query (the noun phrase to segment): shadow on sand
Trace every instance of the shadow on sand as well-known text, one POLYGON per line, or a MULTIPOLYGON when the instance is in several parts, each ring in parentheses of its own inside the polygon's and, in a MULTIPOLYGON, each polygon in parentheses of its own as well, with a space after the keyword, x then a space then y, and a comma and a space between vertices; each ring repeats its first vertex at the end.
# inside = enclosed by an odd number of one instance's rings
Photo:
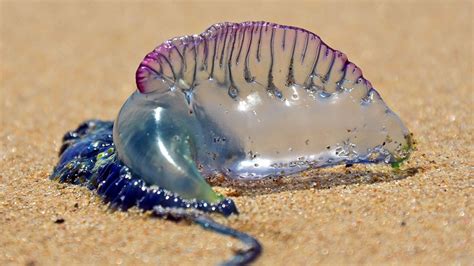
POLYGON ((287 191, 314 189, 327 189, 338 186, 343 186, 357 184, 371 184, 405 179, 418 173, 422 169, 419 167, 413 167, 405 169, 394 169, 387 167, 358 166, 358 165, 349 167, 345 166, 340 166, 329 168, 314 169, 301 173, 288 176, 267 178, 256 180, 240 180, 226 178, 221 176, 209 178, 208 181, 211 185, 230 189, 230 192, 225 192, 226 196, 248 196, 277 193, 287 191))

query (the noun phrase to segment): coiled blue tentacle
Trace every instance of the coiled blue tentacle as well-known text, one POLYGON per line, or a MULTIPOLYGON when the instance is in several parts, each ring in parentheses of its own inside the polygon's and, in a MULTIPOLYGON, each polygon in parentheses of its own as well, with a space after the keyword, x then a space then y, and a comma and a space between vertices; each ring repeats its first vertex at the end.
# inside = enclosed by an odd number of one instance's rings
POLYGON ((253 261, 260 255, 262 248, 257 240, 246 234, 218 223, 204 213, 209 212, 216 212, 226 216, 239 213, 232 199, 225 199, 215 205, 204 201, 183 199, 178 195, 156 186, 148 186, 144 181, 134 174, 117 158, 112 137, 113 122, 95 120, 91 120, 80 125, 76 130, 66 133, 63 139, 63 144, 60 150, 60 159, 50 178, 58 181, 87 186, 90 190, 95 190, 113 208, 125 211, 134 206, 146 211, 151 209, 155 216, 162 217, 173 220, 189 220, 199 225, 205 229, 235 238, 250 247, 246 250, 237 252, 232 259, 224 263, 224 265, 242 265, 253 261))
POLYGON ((84 123, 75 130, 67 133, 63 139, 63 144, 60 150, 60 159, 50 178, 57 181, 87 186, 90 190, 96 190, 99 195, 114 208, 125 210, 135 206, 143 210, 150 210, 156 206, 175 208, 191 208, 206 212, 216 212, 226 216, 239 213, 232 199, 224 199, 215 204, 200 200, 187 200, 172 192, 159 187, 146 184, 140 177, 135 174, 117 158, 112 137, 113 122, 92 120, 84 123))
POLYGON ((245 250, 240 250, 229 260, 221 264, 223 266, 246 265, 259 257, 262 251, 261 245, 257 239, 245 233, 241 232, 217 222, 202 212, 190 209, 187 210, 183 209, 169 208, 155 207, 153 211, 154 214, 160 217, 165 217, 177 220, 184 219, 196 223, 206 230, 212 231, 224 235, 229 236, 238 240, 245 244, 248 248, 245 250))

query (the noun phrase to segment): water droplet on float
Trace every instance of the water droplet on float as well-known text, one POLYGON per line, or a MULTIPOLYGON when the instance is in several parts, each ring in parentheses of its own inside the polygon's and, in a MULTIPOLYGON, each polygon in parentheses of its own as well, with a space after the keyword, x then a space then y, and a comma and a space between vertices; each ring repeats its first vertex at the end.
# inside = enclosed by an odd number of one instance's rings
POLYGON ((320 97, 323 98, 327 98, 331 96, 331 93, 326 92, 324 91, 320 91, 319 94, 320 97))
POLYGON ((231 85, 233 86, 230 86, 228 90, 228 94, 231 98, 235 99, 238 95, 238 90, 235 86, 231 85))

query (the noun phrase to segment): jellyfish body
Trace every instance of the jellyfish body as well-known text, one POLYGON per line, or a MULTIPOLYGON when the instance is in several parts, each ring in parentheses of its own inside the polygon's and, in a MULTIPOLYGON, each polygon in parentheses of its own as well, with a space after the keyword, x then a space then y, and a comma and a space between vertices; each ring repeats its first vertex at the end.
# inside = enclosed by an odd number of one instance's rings
POLYGON ((261 246, 257 240, 246 234, 217 223, 202 213, 216 212, 226 216, 238 213, 234 202, 213 191, 203 177, 217 174, 249 180, 271 176, 283 176, 318 167, 326 167, 339 164, 370 163, 390 163, 394 166, 407 159, 412 149, 411 135, 397 115, 390 110, 357 66, 347 60, 344 54, 329 47, 316 35, 303 29, 264 22, 214 24, 202 34, 175 38, 165 42, 146 56, 136 72, 137 90, 126 101, 114 122, 94 120, 86 121, 76 129, 65 134, 59 160, 50 178, 62 182, 83 185, 97 192, 110 206, 124 210, 136 206, 145 211, 152 210, 155 215, 176 219, 187 219, 209 230, 238 239, 248 246, 248 250, 236 252, 229 265, 241 265, 255 260, 261 252, 261 246))
POLYGON ((355 163, 398 163, 409 156, 412 144, 409 132, 396 114, 390 110, 369 82, 363 77, 360 69, 348 60, 344 54, 329 47, 317 35, 302 29, 263 22, 215 24, 200 35, 175 38, 162 44, 146 56, 136 73, 138 90, 132 94, 122 108, 115 122, 113 137, 119 159, 148 184, 160 186, 189 199, 199 199, 214 203, 222 200, 205 181, 203 175, 223 174, 231 178, 251 179, 292 174, 312 168, 355 163))

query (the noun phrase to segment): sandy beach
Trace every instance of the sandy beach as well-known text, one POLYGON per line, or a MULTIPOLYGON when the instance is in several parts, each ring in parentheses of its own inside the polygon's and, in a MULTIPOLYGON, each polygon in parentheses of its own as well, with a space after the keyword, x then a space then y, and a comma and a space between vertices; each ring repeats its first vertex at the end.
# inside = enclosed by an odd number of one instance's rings
POLYGON ((48 177, 56 163, 62 135, 88 118, 114 119, 123 102, 135 89, 135 71, 141 59, 158 44, 172 37, 201 32, 215 22, 261 20, 302 27, 318 34, 329 45, 346 53, 351 61, 357 64, 386 102, 402 119, 415 136, 417 149, 399 171, 383 165, 356 166, 349 168, 343 166, 313 171, 297 178, 286 178, 252 183, 216 182, 218 190, 235 200, 241 214, 227 218, 215 216, 218 221, 254 236, 261 241, 265 250, 255 265, 332 265, 349 264, 472 265, 474 261, 473 228, 474 159, 473 5, 471 1, 417 1, 293 2, 230 2, 226 3, 210 2, 200 5, 182 2, 123 1, 76 2, 0 1, 0 265, 107 265, 111 264, 214 265, 230 257, 241 246, 237 241, 206 231, 195 225, 155 219, 134 209, 127 212, 110 211, 94 193, 86 188, 50 181, 48 177))

